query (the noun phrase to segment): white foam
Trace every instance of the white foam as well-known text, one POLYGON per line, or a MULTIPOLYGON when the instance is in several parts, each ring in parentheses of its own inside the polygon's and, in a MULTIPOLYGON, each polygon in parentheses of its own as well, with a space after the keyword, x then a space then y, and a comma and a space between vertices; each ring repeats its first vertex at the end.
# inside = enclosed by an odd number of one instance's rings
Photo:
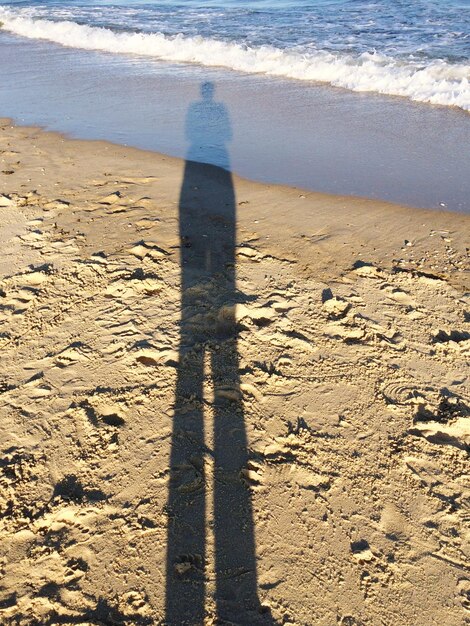
POLYGON ((225 42, 201 37, 169 36, 159 33, 131 33, 115 32, 109 29, 80 25, 71 21, 52 21, 30 17, 0 6, 0 19, 5 30, 27 38, 47 40, 69 47, 113 53, 149 56, 160 60, 223 67, 247 73, 258 73, 307 81, 321 82, 355 91, 403 96, 415 101, 458 107, 470 112, 470 66, 465 64, 451 64, 441 61, 422 63, 398 60, 376 54, 365 53, 358 56, 330 53, 323 51, 309 51, 308 54, 266 46, 256 48, 236 43, 225 42))

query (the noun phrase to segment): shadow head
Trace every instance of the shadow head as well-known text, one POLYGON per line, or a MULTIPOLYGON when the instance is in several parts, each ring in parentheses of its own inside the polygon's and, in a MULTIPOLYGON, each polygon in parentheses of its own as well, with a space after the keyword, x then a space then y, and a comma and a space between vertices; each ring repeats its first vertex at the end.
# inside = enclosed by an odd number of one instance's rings
POLYGON ((203 100, 209 101, 213 100, 214 95, 215 91, 215 86, 213 82, 209 81, 202 83, 201 88, 201 93, 203 100))

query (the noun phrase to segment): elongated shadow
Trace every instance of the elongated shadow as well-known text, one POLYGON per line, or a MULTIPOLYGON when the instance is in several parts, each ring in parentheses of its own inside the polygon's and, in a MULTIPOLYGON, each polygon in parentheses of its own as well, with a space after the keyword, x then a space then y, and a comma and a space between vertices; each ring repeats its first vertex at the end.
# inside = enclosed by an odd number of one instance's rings
POLYGON ((179 203, 179 223, 181 243, 181 315, 178 375, 176 389, 170 468, 169 514, 166 575, 166 623, 170 625, 202 624, 206 613, 216 607, 218 621, 252 625, 270 623, 270 617, 262 612, 258 598, 253 518, 250 492, 243 480, 242 470, 246 467, 248 455, 243 406, 240 390, 237 326, 234 316, 234 305, 237 300, 235 268, 236 205, 227 147, 232 135, 229 115, 224 105, 214 100, 213 83, 203 83, 201 100, 192 104, 187 112, 186 135, 190 143, 179 203), (213 537, 214 559, 209 559, 208 536, 213 537), (204 398, 204 387, 213 385, 213 395, 204 398), (205 423, 212 414, 213 433, 209 433, 205 423), (209 493, 213 493, 213 515, 209 509, 209 493), (205 373, 204 362, 210 363, 205 373))

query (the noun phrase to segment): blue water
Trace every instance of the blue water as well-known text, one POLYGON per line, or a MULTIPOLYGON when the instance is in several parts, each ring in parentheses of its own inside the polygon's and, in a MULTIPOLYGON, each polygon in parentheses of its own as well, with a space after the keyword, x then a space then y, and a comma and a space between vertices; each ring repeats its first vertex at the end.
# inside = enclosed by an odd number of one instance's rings
MULTIPOLYGON (((199 98, 200 84, 208 80, 216 84, 216 100, 223 103, 230 116, 233 134, 230 144, 230 169, 248 178, 331 193, 379 198, 416 206, 470 212, 470 0, 353 0, 201 1, 57 0, 0 2, 0 114, 23 124, 38 124, 84 138, 100 138, 185 158, 188 149, 184 128, 188 108, 199 98)), ((211 160, 213 155, 203 154, 201 160, 211 160)), ((216 164, 228 166, 221 157, 216 164)))
POLYGON ((470 110, 470 0, 348 0, 252 1, 220 0, 207 2, 163 0, 157 3, 144 0, 44 1, 16 0, 0 4, 0 20, 4 22, 4 29, 24 37, 46 40, 77 49, 93 49, 115 54, 150 56, 161 61, 187 63, 203 66, 217 66, 244 73, 258 73, 305 81, 325 83, 351 90, 403 96, 419 102, 452 106, 470 110))
POLYGON ((205 1, 187 0, 183 2, 164 0, 156 3, 146 0, 105 0, 65 2, 56 0, 42 1, 19 0, 11 2, 2 2, 3 6, 34 8, 34 15, 56 20, 72 20, 79 23, 119 30, 146 32, 160 32, 166 35, 182 34, 242 43, 251 46, 271 45, 283 49, 294 49, 306 52, 312 49, 356 54, 377 52, 392 57, 468 62, 470 58, 470 2, 466 0, 318 0, 270 0, 253 0, 249 2, 237 0, 205 1))

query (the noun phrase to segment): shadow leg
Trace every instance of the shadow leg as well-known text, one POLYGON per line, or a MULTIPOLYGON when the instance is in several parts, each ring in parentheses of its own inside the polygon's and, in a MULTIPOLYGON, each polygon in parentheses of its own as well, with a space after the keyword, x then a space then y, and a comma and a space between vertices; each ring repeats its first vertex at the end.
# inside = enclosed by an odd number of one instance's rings
POLYGON ((214 490, 216 591, 217 614, 219 619, 244 624, 258 624, 260 617, 257 584, 255 545, 251 496, 249 488, 243 479, 242 470, 246 468, 248 459, 247 441, 239 385, 238 359, 236 338, 232 337, 224 342, 221 350, 212 353, 211 360, 215 391, 214 432, 215 461, 214 490))
POLYGON ((186 333, 182 330, 182 346, 180 350, 179 369, 176 393, 170 465, 170 484, 168 507, 167 559, 166 572, 166 623, 170 626, 181 626, 185 624, 202 625, 204 616, 205 578, 205 481, 203 459, 204 439, 202 392, 204 350, 201 346, 194 346, 188 341, 188 349, 184 348, 184 340, 186 333))

